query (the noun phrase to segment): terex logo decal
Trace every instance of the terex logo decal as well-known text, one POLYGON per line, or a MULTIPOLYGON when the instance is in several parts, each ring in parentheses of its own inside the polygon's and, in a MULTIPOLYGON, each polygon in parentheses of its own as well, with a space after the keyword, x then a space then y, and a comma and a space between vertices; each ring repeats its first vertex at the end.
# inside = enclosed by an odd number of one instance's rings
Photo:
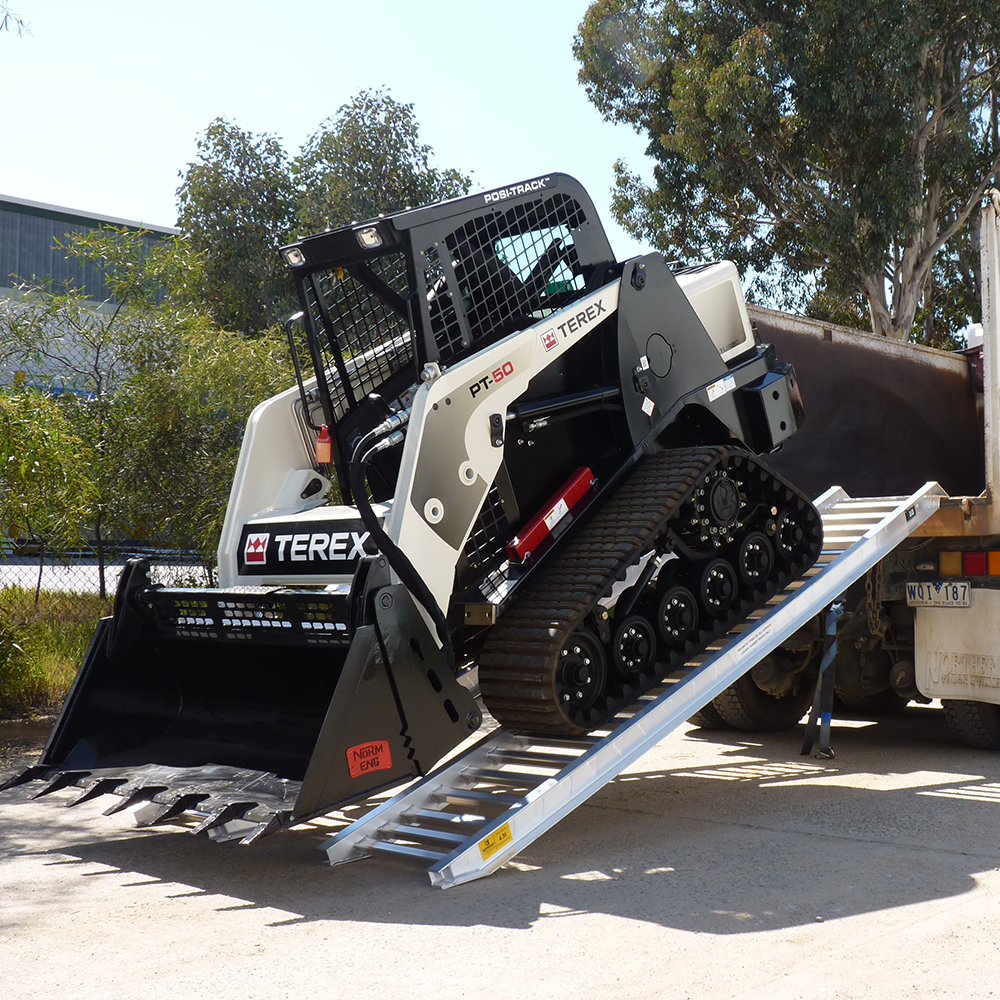
MULTIPOLYGON (((563 339, 589 325, 602 314, 607 312, 602 299, 598 300, 556 326, 563 339)), ((548 351, 552 349, 544 340, 545 335, 543 333, 543 343, 548 351)))
POLYGON ((513 374, 515 370, 512 362, 506 361, 499 367, 468 386, 474 399, 481 391, 489 390, 493 385, 497 384, 507 377, 513 374))
POLYGON ((546 352, 550 351, 556 348, 558 344, 558 338, 554 330, 551 329, 544 332, 541 336, 541 342, 546 352))
POLYGON ((248 564, 256 563, 261 564, 266 563, 266 551, 270 535, 269 533, 256 533, 247 535, 244 550, 244 561, 248 564))
POLYGON ((357 559, 377 552, 368 532, 359 518, 301 522, 274 522, 267 524, 252 524, 245 527, 241 547, 241 572, 247 575, 352 573, 357 559))
POLYGON ((344 560, 353 560, 365 555, 364 542, 370 537, 367 531, 362 533, 356 532, 345 532, 333 533, 319 532, 275 535, 278 563, 286 561, 286 551, 289 561, 344 560), (352 547, 348 553, 348 544, 352 547))

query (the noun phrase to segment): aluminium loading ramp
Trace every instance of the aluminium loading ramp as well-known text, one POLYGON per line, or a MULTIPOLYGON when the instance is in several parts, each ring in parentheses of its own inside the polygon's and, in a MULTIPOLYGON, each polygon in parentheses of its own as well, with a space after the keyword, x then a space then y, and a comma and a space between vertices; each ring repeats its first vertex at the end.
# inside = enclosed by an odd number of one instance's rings
POLYGON ((521 734, 503 726, 349 825, 322 846, 332 865, 381 853, 427 862, 431 884, 443 889, 490 874, 513 857, 703 707, 832 602, 935 512, 944 493, 936 483, 929 483, 910 497, 852 499, 835 487, 815 501, 824 525, 824 549, 815 566, 716 644, 588 737, 566 738, 521 734))

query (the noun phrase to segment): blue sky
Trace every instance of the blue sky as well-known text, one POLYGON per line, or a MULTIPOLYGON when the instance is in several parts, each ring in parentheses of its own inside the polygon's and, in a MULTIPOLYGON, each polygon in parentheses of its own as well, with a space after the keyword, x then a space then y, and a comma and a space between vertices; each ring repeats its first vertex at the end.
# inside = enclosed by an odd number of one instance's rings
POLYGON ((627 128, 604 123, 577 82, 571 44, 587 0, 511 0, 419 3, 403 0, 307 0, 285 5, 248 0, 160 0, 4 0, 28 24, 30 35, 0 34, 0 87, 6 98, 4 150, 0 160, 0 193, 153 224, 171 225, 175 221, 178 174, 195 157, 197 136, 214 117, 223 116, 254 133, 275 133, 293 153, 309 133, 360 89, 387 86, 394 99, 414 104, 422 140, 435 148, 435 164, 471 171, 476 187, 490 188, 555 170, 578 176, 593 197, 619 259, 645 251, 612 223, 608 206, 613 161, 620 156, 647 173, 643 139, 627 128))

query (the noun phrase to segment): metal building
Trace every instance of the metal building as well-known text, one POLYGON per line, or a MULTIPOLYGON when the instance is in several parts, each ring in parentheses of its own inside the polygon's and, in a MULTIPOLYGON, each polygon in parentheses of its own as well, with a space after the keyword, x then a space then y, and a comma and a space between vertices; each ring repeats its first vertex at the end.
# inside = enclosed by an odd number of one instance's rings
POLYGON ((68 244, 71 233, 81 233, 107 226, 125 227, 135 230, 144 230, 149 234, 144 238, 151 243, 164 236, 178 233, 176 229, 79 211, 0 194, 0 296, 10 296, 18 284, 51 282, 53 291, 62 291, 69 284, 86 290, 89 299, 101 302, 109 297, 102 268, 95 263, 81 263, 59 247, 68 244))

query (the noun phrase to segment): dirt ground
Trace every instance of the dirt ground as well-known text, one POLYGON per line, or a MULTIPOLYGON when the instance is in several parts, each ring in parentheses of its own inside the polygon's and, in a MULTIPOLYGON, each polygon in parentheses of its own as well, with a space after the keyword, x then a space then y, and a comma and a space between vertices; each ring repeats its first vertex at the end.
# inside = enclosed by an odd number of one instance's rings
MULTIPOLYGON (((33 802, 23 787, 0 795, 0 996, 14 998, 147 998, 152 992, 180 997, 475 998, 595 997, 772 1000, 851 998, 1000 997, 1000 756, 952 744, 938 708, 911 707, 892 719, 835 721, 833 761, 800 756, 801 730, 765 736, 688 729, 675 733, 492 877, 445 891, 432 889, 422 870, 376 860, 332 868, 322 864, 323 829, 309 826, 247 847, 214 844, 173 828, 135 829, 126 815, 101 816, 112 798, 63 809, 71 790, 33 802)), ((1 732, 6 767, 30 760, 28 743, 1 732)))

